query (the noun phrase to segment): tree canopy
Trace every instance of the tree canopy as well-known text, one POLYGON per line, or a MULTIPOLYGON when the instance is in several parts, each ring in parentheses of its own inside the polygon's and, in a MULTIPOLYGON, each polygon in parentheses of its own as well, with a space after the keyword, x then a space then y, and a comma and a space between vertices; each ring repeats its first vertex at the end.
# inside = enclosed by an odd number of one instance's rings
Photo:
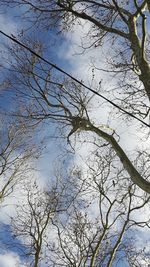
MULTIPOLYGON (((10 124, 15 123, 17 128, 8 127, 8 138, 2 138, 2 151, 0 155, 1 176, 5 181, 1 188, 2 201, 11 196, 17 186, 22 188, 24 197, 17 205, 16 214, 11 217, 12 229, 16 240, 21 240, 24 247, 23 255, 23 263, 36 267, 41 266, 88 266, 92 267, 105 266, 149 266, 150 262, 149 252, 146 248, 150 240, 145 240, 140 235, 146 236, 150 226, 149 216, 150 172, 149 121, 150 101, 150 51, 149 46, 150 2, 145 0, 119 1, 114 0, 98 1, 89 0, 85 1, 77 0, 1 0, 1 9, 5 15, 13 11, 20 29, 14 33, 0 29, 0 33, 5 44, 6 55, 3 59, 1 81, 2 92, 1 97, 4 101, 4 107, 0 110, 2 115, 10 124), (44 154, 52 142, 57 152, 54 175, 51 170, 47 178, 47 182, 41 187, 37 180, 29 182, 32 172, 18 179, 13 176, 19 175, 18 164, 23 171, 23 161, 35 168, 36 164, 42 169, 41 156, 45 162, 53 161, 51 151, 44 154), (9 108, 5 105, 6 99, 12 103, 9 108)), ((38 172, 41 180, 43 175, 42 170, 38 172)))

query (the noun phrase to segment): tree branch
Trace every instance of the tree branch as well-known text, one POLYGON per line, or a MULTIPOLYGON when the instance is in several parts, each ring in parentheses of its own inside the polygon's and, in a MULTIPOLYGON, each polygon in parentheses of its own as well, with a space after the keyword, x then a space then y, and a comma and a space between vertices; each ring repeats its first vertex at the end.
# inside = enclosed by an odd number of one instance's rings
POLYGON ((121 31, 118 29, 111 27, 109 27, 101 23, 91 16, 90 16, 83 12, 78 12, 69 7, 64 6, 64 5, 59 2, 58 5, 63 8, 65 9, 65 11, 69 12, 76 16, 76 17, 81 18, 85 20, 87 20, 91 22, 99 28, 107 32, 113 33, 118 35, 124 38, 129 39, 129 34, 121 31))
MULTIPOLYGON (((84 128, 85 131, 89 131, 94 132, 108 142, 113 148, 123 165, 125 169, 128 173, 133 183, 140 187, 142 190, 150 194, 150 182, 149 182, 143 178, 133 165, 131 161, 129 159, 126 154, 115 139, 112 135, 110 135, 96 127, 89 121, 87 119, 87 127, 84 128)), ((84 126, 85 124, 85 118, 84 120, 84 126)), ((83 127, 82 128, 83 130, 83 127)))

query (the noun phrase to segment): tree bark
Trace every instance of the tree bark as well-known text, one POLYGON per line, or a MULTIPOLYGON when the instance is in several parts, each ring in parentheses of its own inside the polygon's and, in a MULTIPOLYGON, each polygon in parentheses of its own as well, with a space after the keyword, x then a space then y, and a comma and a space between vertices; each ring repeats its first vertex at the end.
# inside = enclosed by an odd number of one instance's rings
POLYGON ((144 31, 146 31, 143 24, 143 41, 140 41, 138 37, 136 25, 136 19, 134 16, 130 18, 129 23, 129 29, 130 35, 129 39, 131 43, 131 48, 133 52, 137 62, 137 64, 139 68, 141 73, 139 76, 140 81, 142 82, 145 88, 146 93, 150 101, 150 65, 146 59, 145 55, 145 51, 144 47, 146 35, 144 38, 144 31))
MULTIPOLYGON (((126 154, 118 143, 112 135, 110 135, 96 127, 89 121, 87 119, 87 127, 84 128, 85 131, 90 131, 95 133, 99 136, 101 137, 109 143, 113 148, 123 165, 125 169, 128 173, 133 183, 140 187, 142 190, 149 194, 150 194, 150 182, 149 182, 143 178, 133 165, 131 161, 129 159, 126 154)), ((84 126, 85 124, 85 118, 84 120, 84 126)), ((83 130, 83 127, 82 128, 83 130)))

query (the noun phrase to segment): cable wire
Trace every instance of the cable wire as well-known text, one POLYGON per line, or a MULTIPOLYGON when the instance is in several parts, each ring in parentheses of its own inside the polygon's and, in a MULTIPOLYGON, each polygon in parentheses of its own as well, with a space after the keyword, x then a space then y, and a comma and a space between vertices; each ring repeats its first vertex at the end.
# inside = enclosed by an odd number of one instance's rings
POLYGON ((144 125, 150 128, 150 125, 142 120, 131 113, 125 110, 118 105, 101 94, 96 91, 92 88, 86 85, 82 82, 67 72, 63 69, 61 68, 57 65, 51 62, 38 54, 33 50, 23 43, 17 40, 17 38, 9 35, 4 32, 1 30, 0 29, 0 33, 6 37, 19 45, 29 51, 29 52, 37 57, 49 65, 73 80, 77 83, 79 84, 88 90, 95 94, 109 103, 124 113, 137 120, 143 124, 144 125))

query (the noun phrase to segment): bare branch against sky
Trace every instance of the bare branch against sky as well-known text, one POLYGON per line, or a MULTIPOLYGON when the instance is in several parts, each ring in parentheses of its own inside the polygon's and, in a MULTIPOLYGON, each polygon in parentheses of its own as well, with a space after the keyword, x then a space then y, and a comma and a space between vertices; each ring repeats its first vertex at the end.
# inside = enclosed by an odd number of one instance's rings
POLYGON ((0 133, 0 198, 1 202, 0 219, 1 228, 0 235, 0 258, 3 267, 25 266, 40 267, 69 267, 99 267, 136 267, 148 267, 150 263, 149 247, 150 211, 149 207, 150 189, 150 146, 149 139, 150 117, 150 35, 149 31, 150 19, 150 5, 148 0, 110 0, 106 1, 98 0, 1 0, 0 13, 0 20, 1 24, 0 33, 1 40, 0 45, 1 52, 0 97, 1 126, 0 133))

